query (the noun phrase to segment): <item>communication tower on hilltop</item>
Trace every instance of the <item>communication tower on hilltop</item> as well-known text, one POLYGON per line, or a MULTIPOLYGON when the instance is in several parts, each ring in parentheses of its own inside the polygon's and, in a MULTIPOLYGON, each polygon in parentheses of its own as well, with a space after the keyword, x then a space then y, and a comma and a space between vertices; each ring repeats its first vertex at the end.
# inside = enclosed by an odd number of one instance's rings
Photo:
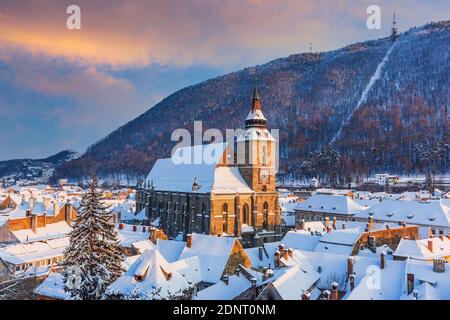
POLYGON ((394 11, 393 18, 393 19, 391 31, 391 38, 394 43, 398 38, 398 30, 397 26, 396 15, 394 11))

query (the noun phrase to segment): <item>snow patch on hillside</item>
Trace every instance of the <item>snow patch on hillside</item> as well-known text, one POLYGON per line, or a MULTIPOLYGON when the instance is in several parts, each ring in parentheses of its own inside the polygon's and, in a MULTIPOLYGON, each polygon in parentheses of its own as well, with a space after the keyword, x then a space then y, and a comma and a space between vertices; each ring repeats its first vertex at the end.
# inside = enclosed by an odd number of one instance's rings
POLYGON ((398 41, 391 45, 386 54, 376 69, 375 72, 370 79, 367 85, 363 91, 361 96, 357 104, 357 105, 345 120, 342 125, 338 131, 333 137, 330 143, 335 143, 340 137, 343 129, 350 121, 353 115, 367 100, 368 95, 375 83, 381 78, 384 66, 389 59, 389 57, 394 48, 399 42, 398 41))

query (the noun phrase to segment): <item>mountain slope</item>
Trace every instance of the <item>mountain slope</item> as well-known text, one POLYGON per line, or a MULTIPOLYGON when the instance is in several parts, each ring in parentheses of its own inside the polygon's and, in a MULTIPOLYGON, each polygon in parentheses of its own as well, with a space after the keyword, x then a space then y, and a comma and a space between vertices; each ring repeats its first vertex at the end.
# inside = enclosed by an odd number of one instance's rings
MULTIPOLYGON (((128 123, 94 145, 80 158, 63 164, 58 169, 54 177, 82 178, 94 172, 102 176, 124 175, 134 178, 147 173, 157 158, 168 156, 175 143, 170 141, 172 131, 177 128, 187 128, 192 132, 193 120, 203 120, 203 128, 241 128, 248 109, 253 85, 258 85, 263 104, 263 111, 268 119, 270 127, 280 129, 280 164, 283 169, 304 174, 314 174, 321 171, 316 162, 320 160, 319 150, 333 141, 333 146, 327 149, 337 149, 340 154, 337 171, 363 175, 375 170, 391 170, 401 173, 427 170, 424 164, 417 159, 417 152, 426 146, 448 139, 445 135, 449 127, 447 109, 450 105, 449 75, 450 65, 450 22, 446 21, 412 29, 402 34, 393 47, 390 38, 354 44, 338 50, 321 53, 298 54, 232 73, 191 86, 174 93, 137 118, 128 123), (314 166, 313 172, 305 160, 314 166)), ((435 161, 440 169, 448 167, 448 153, 446 158, 435 161)))
POLYGON ((55 168, 67 161, 74 159, 78 154, 69 150, 65 150, 44 159, 17 159, 4 161, 0 161, 0 177, 6 178, 5 180, 10 179, 15 181, 22 180, 26 180, 45 183, 52 175, 55 168))

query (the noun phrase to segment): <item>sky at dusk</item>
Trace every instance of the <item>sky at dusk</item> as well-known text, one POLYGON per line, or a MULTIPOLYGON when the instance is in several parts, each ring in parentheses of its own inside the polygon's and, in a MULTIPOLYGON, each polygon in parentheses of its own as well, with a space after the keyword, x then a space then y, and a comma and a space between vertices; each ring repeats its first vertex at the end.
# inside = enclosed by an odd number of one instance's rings
POLYGON ((332 50, 355 42, 383 37, 389 34, 393 11, 397 13, 400 32, 431 21, 449 20, 450 0, 386 0, 380 1, 334 0, 176 0, 155 1, 89 0, 84 1, 44 0, 0 0, 0 160, 15 158, 37 158, 46 157, 65 149, 72 149, 82 153, 90 145, 147 110, 168 95, 179 89, 225 73, 293 54, 308 51, 311 39, 314 51, 332 50), (367 7, 373 3, 381 7, 382 30, 370 30, 366 27, 367 7), (81 7, 81 30, 66 29, 66 8, 73 3, 81 7))

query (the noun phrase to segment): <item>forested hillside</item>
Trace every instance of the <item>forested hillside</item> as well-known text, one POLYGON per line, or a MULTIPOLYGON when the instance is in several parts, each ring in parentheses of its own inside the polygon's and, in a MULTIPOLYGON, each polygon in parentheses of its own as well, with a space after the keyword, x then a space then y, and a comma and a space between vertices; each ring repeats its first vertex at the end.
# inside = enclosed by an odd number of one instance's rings
POLYGON ((192 128, 194 120, 202 120, 204 128, 240 128, 248 111, 253 87, 257 84, 262 99, 263 109, 271 128, 280 128, 280 165, 285 172, 307 175, 338 176, 364 176, 379 171, 402 173, 413 173, 449 170, 449 142, 448 136, 450 99, 450 22, 446 21, 412 29, 404 33, 394 42, 389 38, 359 43, 331 52, 298 54, 222 76, 178 91, 94 145, 81 157, 63 164, 58 169, 54 177, 82 178, 93 172, 103 176, 124 176, 135 179, 147 173, 157 158, 169 156, 174 143, 170 141, 172 131, 177 128, 192 128))

